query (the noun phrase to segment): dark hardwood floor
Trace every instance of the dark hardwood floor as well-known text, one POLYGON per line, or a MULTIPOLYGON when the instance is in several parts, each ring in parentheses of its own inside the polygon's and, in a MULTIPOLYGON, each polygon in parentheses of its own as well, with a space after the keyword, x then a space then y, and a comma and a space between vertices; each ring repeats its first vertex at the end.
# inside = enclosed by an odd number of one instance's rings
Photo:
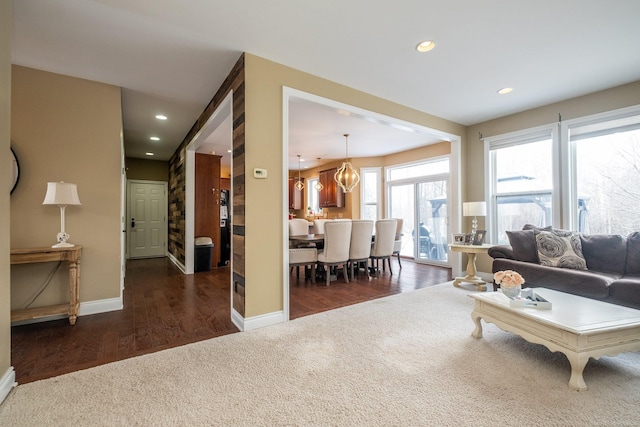
MULTIPOLYGON (((224 267, 185 276, 166 258, 128 260, 123 298, 124 310, 80 317, 75 326, 70 326, 66 319, 12 327, 12 362, 18 383, 26 383, 173 347, 232 333, 239 332, 230 319, 229 267, 224 267)), ((393 276, 386 272, 368 279, 361 273, 354 282, 344 283, 341 276, 327 288, 321 283, 312 284, 301 277, 297 280, 295 271, 290 278, 290 319, 296 318, 402 292, 406 292, 444 282, 452 279, 450 269, 427 266, 403 259, 403 270, 398 269, 397 260, 393 262, 393 276)))

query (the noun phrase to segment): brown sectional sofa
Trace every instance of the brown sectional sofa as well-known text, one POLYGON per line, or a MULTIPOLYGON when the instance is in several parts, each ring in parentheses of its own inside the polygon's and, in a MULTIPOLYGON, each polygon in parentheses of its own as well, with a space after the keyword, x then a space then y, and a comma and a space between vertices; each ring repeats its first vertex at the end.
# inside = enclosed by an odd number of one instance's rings
POLYGON ((627 236, 613 235, 580 235, 583 256, 586 261, 587 270, 580 270, 542 265, 539 262, 534 231, 535 227, 526 226, 523 230, 508 232, 510 245, 496 246, 489 249, 488 254, 493 258, 492 273, 503 270, 515 270, 525 278, 525 287, 543 287, 633 308, 640 309, 640 232, 633 232, 627 236))

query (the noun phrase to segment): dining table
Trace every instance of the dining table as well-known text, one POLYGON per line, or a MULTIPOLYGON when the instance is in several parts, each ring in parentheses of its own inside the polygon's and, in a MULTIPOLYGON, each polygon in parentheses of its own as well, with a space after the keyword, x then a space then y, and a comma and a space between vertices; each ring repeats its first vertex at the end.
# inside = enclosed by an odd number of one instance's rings
POLYGON ((290 235, 289 238, 290 241, 298 243, 323 243, 324 241, 324 234, 304 234, 300 235, 290 235))

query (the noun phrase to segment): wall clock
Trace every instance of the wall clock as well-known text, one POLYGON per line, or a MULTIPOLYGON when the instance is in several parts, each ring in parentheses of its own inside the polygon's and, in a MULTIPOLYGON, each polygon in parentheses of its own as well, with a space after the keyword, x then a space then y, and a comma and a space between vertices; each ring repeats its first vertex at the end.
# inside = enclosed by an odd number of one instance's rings
POLYGON ((12 169, 12 181, 10 194, 12 194, 16 187, 20 177, 19 163, 16 155, 13 149, 11 147, 12 169))

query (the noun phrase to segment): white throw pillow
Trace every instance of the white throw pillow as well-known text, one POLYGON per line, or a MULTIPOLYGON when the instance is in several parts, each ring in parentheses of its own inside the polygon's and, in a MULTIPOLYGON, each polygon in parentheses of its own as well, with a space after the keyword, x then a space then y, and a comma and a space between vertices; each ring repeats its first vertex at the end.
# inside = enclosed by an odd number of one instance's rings
POLYGON ((539 260, 541 265, 582 270, 587 270, 586 261, 583 255, 580 234, 567 231, 562 231, 558 230, 548 231, 534 230, 539 260))

